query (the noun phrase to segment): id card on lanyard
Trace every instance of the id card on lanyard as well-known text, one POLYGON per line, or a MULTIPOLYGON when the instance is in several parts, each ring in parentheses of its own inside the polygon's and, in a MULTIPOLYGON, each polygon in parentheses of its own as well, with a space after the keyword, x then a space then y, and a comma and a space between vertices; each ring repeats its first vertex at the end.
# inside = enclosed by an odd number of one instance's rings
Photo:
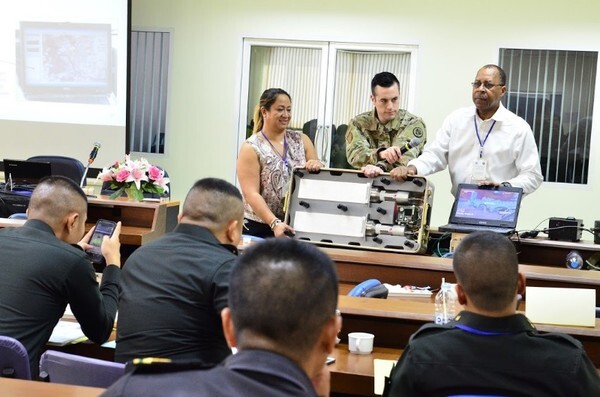
POLYGON ((481 136, 480 137, 476 119, 476 115, 474 115, 474 125, 476 134, 479 144, 479 154, 478 158, 474 161, 471 176, 472 182, 478 182, 487 180, 487 161, 483 157, 483 152, 484 146, 497 120, 494 120, 482 142, 481 136))

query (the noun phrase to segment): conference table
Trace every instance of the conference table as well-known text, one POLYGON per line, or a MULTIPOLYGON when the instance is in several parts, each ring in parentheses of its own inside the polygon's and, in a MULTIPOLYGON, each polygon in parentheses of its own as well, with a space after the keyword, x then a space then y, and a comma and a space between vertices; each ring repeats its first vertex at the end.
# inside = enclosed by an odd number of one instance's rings
POLYGON ((0 377, 0 396, 21 397, 33 397, 37 396, 52 397, 97 397, 105 390, 101 388, 88 387, 36 381, 16 379, 4 378, 0 377))

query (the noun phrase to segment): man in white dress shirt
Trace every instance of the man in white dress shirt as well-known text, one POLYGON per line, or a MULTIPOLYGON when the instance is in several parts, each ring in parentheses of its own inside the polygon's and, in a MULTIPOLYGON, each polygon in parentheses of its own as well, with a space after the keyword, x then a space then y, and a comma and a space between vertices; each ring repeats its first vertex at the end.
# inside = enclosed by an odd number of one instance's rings
POLYGON ((397 167, 390 172, 394 179, 402 180, 411 175, 430 175, 448 167, 452 184, 452 195, 456 193, 457 186, 461 183, 471 183, 520 187, 526 195, 534 192, 540 185, 543 179, 537 147, 531 128, 525 120, 505 108, 500 101, 506 93, 506 74, 498 65, 488 64, 479 69, 474 82, 472 94, 474 106, 456 110, 447 117, 434 139, 418 158, 411 160, 406 167, 397 167))

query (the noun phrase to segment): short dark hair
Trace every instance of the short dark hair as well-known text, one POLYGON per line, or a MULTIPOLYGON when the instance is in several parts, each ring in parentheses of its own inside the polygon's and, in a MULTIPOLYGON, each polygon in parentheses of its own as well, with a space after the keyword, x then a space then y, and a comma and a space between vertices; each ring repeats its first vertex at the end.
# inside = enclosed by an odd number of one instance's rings
POLYGON ((260 110, 263 106, 266 110, 270 110, 271 107, 280 95, 284 95, 288 97, 291 102, 291 96, 284 90, 280 88, 269 88, 263 92, 260 98, 259 103, 256 107, 253 117, 254 126, 253 128, 253 132, 257 132, 262 130, 264 122, 262 114, 260 110))
POLYGON ((491 231, 471 233, 460 242, 453 255, 453 267, 458 283, 463 287, 465 292, 475 306, 482 309, 492 311, 499 311, 505 309, 515 298, 518 281, 518 259, 514 245, 508 237, 491 231))
POLYGON ((243 349, 244 338, 254 336, 268 339, 277 346, 301 358, 313 347, 325 323, 334 316, 337 305, 338 293, 338 278, 333 262, 325 253, 309 243, 287 238, 270 238, 246 249, 238 258, 230 276, 229 303, 238 341, 243 349))
POLYGON ((375 93, 375 88, 378 86, 386 88, 393 86, 395 84, 400 85, 399 81, 395 75, 389 72, 380 72, 374 76, 371 82, 371 89, 373 96, 375 93))
POLYGON ((506 86, 506 74, 504 70, 499 66, 494 64, 486 64, 479 70, 484 69, 493 68, 497 70, 499 74, 500 80, 500 84, 504 86, 505 84, 506 86))
POLYGON ((45 177, 40 180, 32 193, 28 208, 30 212, 34 212, 48 222, 53 224, 58 221, 71 212, 87 213, 87 197, 79 185, 69 178, 63 176, 55 175, 45 177))
POLYGON ((182 210, 182 215, 192 221, 204 223, 209 229, 220 228, 231 220, 241 218, 243 215, 242 195, 236 186, 226 181, 218 178, 204 178, 195 182, 185 198, 182 210))

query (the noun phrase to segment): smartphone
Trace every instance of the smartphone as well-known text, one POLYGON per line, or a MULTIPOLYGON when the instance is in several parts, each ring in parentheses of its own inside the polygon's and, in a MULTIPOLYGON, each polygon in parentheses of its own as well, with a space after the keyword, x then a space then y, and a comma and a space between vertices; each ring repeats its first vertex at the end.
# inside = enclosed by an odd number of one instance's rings
POLYGON ((329 365, 334 363, 335 362, 335 358, 333 357, 327 357, 326 361, 326 365, 329 365))
POLYGON ((102 219, 99 219, 96 224, 94 231, 90 239, 89 243, 92 247, 86 251, 86 252, 93 263, 100 264, 104 263, 104 258, 101 252, 101 246, 104 236, 111 237, 116 227, 116 222, 102 219))

